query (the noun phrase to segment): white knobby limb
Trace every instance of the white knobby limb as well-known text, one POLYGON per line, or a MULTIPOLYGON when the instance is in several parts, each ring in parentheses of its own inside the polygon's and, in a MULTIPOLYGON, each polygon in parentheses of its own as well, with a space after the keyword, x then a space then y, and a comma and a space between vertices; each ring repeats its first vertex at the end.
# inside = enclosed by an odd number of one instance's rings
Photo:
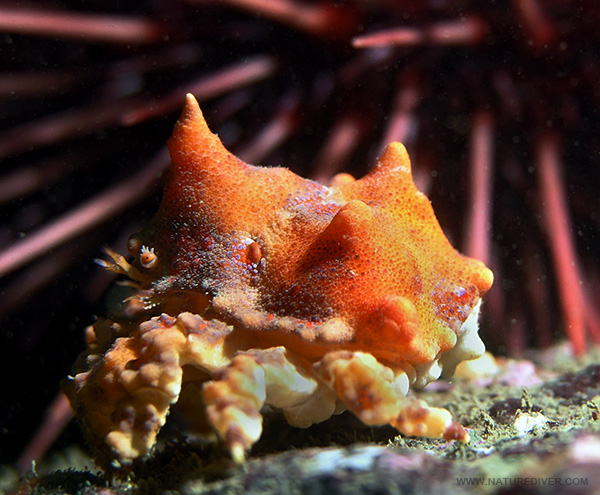
POLYGON ((203 396, 209 420, 226 445, 234 460, 239 463, 244 461, 245 453, 260 437, 262 430, 262 417, 260 410, 264 404, 281 409, 291 426, 306 427, 329 418, 334 412, 336 403, 334 394, 325 386, 313 377, 308 365, 288 354, 283 346, 266 349, 254 349, 237 353, 230 365, 215 373, 212 381, 206 383, 203 390, 203 396))
POLYGON ((370 354, 361 352, 338 351, 329 353, 315 365, 315 370, 337 395, 344 404, 365 423, 371 425, 392 424, 404 435, 452 439, 468 440, 468 434, 461 425, 452 421, 452 417, 446 409, 429 407, 424 401, 406 395, 408 388, 408 377, 402 369, 393 370, 379 362, 370 354))

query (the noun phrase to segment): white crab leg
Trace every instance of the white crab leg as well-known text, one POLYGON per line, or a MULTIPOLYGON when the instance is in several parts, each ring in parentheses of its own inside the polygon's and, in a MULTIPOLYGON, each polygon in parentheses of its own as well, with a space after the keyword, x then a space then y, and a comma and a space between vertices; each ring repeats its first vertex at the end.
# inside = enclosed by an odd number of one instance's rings
POLYGON ((265 403, 282 410, 288 421, 293 426, 306 427, 329 418, 336 409, 335 395, 322 383, 313 377, 309 365, 287 353, 283 346, 266 349, 253 349, 238 353, 230 365, 215 373, 212 381, 206 383, 203 390, 203 396, 209 420, 225 443, 235 461, 239 463, 243 462, 246 452, 260 437, 262 430, 262 418, 260 411, 265 403))
POLYGON ((414 435, 437 438, 468 440, 468 433, 461 425, 453 421, 451 415, 446 409, 429 407, 424 401, 406 395, 408 380, 406 373, 400 369, 395 371, 379 362, 371 354, 360 352, 336 351, 327 354, 322 360, 315 365, 315 370, 337 395, 344 404, 366 424, 375 425, 391 424, 404 434, 410 436, 414 435))

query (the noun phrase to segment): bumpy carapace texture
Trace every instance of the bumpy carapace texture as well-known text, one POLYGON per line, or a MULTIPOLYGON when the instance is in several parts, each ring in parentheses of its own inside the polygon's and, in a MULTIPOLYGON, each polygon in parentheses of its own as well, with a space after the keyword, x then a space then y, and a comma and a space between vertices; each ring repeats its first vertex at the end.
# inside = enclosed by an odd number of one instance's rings
POLYGON ((409 385, 421 387, 441 375, 451 375, 458 362, 480 356, 484 349, 476 331, 480 298, 490 287, 494 276, 481 262, 458 254, 443 234, 428 199, 414 186, 409 158, 402 144, 391 142, 370 173, 358 181, 345 173, 335 177, 329 187, 300 177, 285 168, 252 167, 235 157, 209 129, 194 97, 188 95, 183 113, 168 144, 172 162, 160 209, 145 229, 129 238, 128 249, 134 259, 131 264, 115 253, 105 267, 132 278, 136 293, 126 301, 123 316, 100 321, 88 329, 88 348, 77 365, 78 374, 65 385, 76 412, 103 458, 126 464, 149 451, 173 404, 199 433, 216 432, 239 462, 261 433, 261 408, 265 403, 282 410, 292 425, 307 426, 348 408, 368 424, 392 424, 405 434, 464 439, 469 435, 444 409, 430 408, 423 402, 406 395, 409 385))

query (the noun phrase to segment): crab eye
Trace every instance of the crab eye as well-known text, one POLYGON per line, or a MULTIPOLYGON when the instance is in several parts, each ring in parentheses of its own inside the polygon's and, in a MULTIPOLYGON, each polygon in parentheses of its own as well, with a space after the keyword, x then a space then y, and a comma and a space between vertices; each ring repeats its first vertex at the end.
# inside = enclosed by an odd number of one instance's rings
POLYGON ((149 248, 146 246, 142 246, 141 250, 140 259, 140 263, 144 268, 149 269, 155 266, 158 262, 158 258, 154 251, 154 248, 149 248))

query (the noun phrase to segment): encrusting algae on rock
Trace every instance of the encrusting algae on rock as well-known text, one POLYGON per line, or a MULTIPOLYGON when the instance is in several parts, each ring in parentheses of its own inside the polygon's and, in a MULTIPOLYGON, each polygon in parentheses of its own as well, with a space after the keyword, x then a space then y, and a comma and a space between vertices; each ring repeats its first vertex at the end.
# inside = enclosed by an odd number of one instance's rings
POLYGON ((264 404, 282 411, 291 426, 306 427, 348 409, 369 425, 391 424, 404 434, 466 441, 469 433, 444 410, 407 395, 410 386, 420 388, 442 376, 451 376, 458 362, 479 357, 484 351, 476 326, 481 297, 490 287, 494 276, 482 262, 462 256, 450 246, 436 219, 429 201, 413 184, 409 158, 402 144, 391 142, 370 173, 358 181, 345 173, 335 177, 329 187, 300 177, 285 169, 249 166, 231 154, 208 128, 194 97, 188 94, 183 113, 168 144, 172 162, 160 209, 147 227, 127 241, 132 264, 110 249, 106 268, 129 277, 136 293, 125 301, 125 314, 115 320, 101 319, 86 330, 87 348, 77 363, 74 376, 65 381, 65 389, 102 465, 126 465, 149 452, 171 409, 176 410, 199 436, 220 438, 238 463, 261 435, 264 404))

